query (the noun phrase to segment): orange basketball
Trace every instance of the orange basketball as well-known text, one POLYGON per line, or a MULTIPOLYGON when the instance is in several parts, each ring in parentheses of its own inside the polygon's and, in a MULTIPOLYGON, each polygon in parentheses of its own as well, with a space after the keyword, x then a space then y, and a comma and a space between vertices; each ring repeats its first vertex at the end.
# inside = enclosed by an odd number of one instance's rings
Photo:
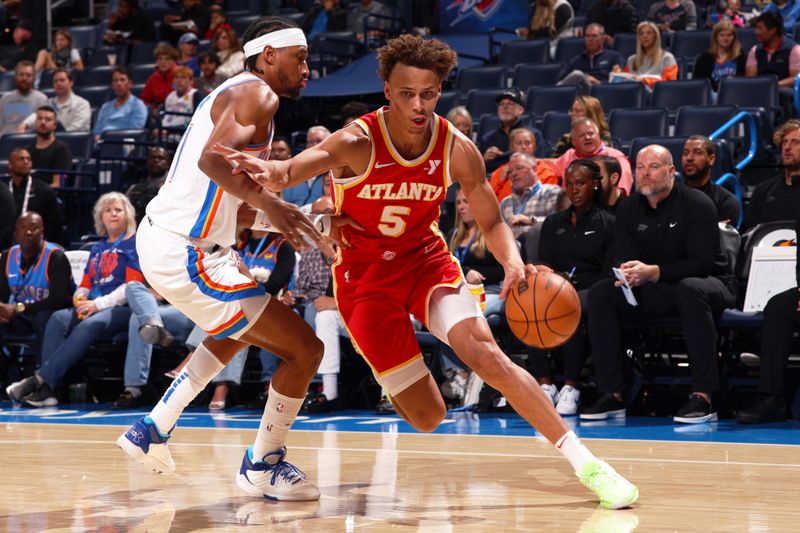
POLYGON ((550 349, 565 343, 575 332, 579 324, 581 313, 580 301, 577 292, 569 281, 557 274, 548 272, 537 272, 513 286, 506 300, 506 318, 512 333, 524 343, 535 348, 550 349))

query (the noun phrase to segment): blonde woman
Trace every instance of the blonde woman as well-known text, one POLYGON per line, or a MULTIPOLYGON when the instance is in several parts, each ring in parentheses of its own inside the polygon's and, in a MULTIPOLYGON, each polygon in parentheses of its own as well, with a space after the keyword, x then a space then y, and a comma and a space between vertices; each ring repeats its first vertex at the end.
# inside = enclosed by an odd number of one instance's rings
MULTIPOLYGON (((570 123, 576 119, 586 117, 592 119, 598 127, 601 138, 604 143, 610 146, 612 141, 609 127, 605 117, 601 102, 597 98, 586 95, 577 96, 569 111, 570 123)), ((559 157, 572 147, 571 137, 569 131, 560 137, 555 146, 552 157, 559 157)))
POLYGON ((226 27, 222 27, 217 31, 210 51, 219 58, 220 64, 217 68, 216 74, 221 75, 225 80, 245 70, 244 69, 244 54, 238 38, 234 30, 226 27))
POLYGON ((463 134, 472 141, 475 141, 473 129, 473 120, 472 116, 464 106, 458 106, 453 108, 447 113, 446 118, 449 121, 463 134))
POLYGON ((54 34, 54 47, 50 50, 43 49, 38 52, 35 64, 35 70, 37 73, 42 70, 53 70, 59 68, 72 69, 80 71, 84 70, 84 65, 79 50, 72 47, 72 37, 69 31, 65 30, 56 30, 54 34))
POLYGON ((574 17, 574 11, 570 3, 566 0, 537 0, 533 14, 530 23, 529 28, 520 28, 516 31, 520 36, 529 39, 546 39, 554 41, 569 34, 572 30, 574 17))
POLYGON ((675 57, 668 51, 663 50, 661 46, 661 33, 655 23, 645 21, 638 24, 637 29, 637 36, 636 53, 628 58, 625 71, 636 75, 635 79, 642 82, 650 88, 659 81, 666 80, 675 80, 678 76, 678 67, 675 57))
POLYGON ((55 406, 58 402, 54 391, 68 370, 82 359, 90 345, 98 340, 109 340, 128 327, 131 311, 127 305, 126 284, 134 282, 142 282, 144 278, 139 266, 135 242, 135 212, 131 203, 122 193, 113 192, 102 195, 93 208, 96 232, 103 238, 92 247, 87 265, 74 298, 74 308, 56 311, 48 321, 43 339, 42 354, 42 365, 35 375, 12 385, 7 389, 12 399, 31 407, 55 406))
POLYGON ((698 56, 695 61, 693 73, 693 78, 707 78, 711 80, 714 91, 718 90, 721 80, 725 78, 745 75, 746 54, 743 54, 735 26, 730 20, 722 20, 713 26, 710 49, 698 56))

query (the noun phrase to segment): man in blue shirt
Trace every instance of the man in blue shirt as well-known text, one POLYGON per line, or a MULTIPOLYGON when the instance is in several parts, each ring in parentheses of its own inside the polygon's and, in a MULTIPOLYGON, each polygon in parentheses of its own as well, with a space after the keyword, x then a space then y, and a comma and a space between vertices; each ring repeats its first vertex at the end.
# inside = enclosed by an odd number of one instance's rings
MULTIPOLYGON (((299 184, 283 191, 283 199, 288 202, 293 203, 299 207, 307 206, 306 209, 310 212, 311 206, 316 200, 323 196, 323 184, 330 174, 326 172, 299 184)), ((306 148, 310 148, 320 143, 332 133, 324 126, 320 125, 315 125, 308 129, 306 136, 306 148)))
POLYGON ((103 132, 110 130, 135 129, 141 129, 145 127, 148 115, 148 110, 144 102, 131 93, 132 81, 127 69, 123 67, 116 67, 112 74, 112 89, 116 98, 106 103, 100 108, 94 131, 97 140, 99 140, 103 132))
POLYGON ((584 32, 586 50, 571 60, 569 64, 570 72, 558 85, 579 85, 583 94, 588 94, 590 86, 599 84, 608 81, 609 75, 614 66, 624 67, 626 61, 616 50, 604 49, 605 33, 604 27, 598 23, 592 23, 587 26, 584 32))

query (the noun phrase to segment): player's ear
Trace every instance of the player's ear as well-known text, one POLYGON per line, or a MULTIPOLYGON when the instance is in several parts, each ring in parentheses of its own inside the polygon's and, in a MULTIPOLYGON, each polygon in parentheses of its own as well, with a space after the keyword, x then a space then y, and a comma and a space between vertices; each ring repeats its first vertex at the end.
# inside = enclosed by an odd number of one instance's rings
POLYGON ((384 94, 386 99, 390 101, 391 101, 391 93, 390 86, 388 82, 389 81, 384 81, 384 94))
POLYGON ((272 46, 268 45, 263 49, 262 56, 265 62, 269 65, 274 65, 277 59, 276 54, 276 50, 272 46))

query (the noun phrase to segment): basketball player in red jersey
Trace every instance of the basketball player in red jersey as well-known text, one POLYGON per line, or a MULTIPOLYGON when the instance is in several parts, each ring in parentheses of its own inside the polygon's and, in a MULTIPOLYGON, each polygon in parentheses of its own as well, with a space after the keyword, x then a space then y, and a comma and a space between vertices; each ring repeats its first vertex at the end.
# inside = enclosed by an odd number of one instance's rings
POLYGON ((458 180, 492 253, 504 267, 505 277, 501 297, 536 267, 523 264, 511 230, 503 221, 496 198, 486 178, 483 160, 476 146, 434 111, 444 81, 457 61, 456 54, 443 42, 406 35, 394 39, 377 52, 388 106, 357 119, 316 146, 287 161, 264 161, 220 145, 213 147, 266 188, 276 191, 298 184, 329 169, 334 169, 333 194, 337 210, 330 223, 332 236, 344 246, 333 268, 336 302, 356 348, 369 363, 378 381, 390 394, 398 413, 419 431, 433 431, 447 415, 438 387, 422 358, 408 314, 413 313, 487 383, 502 393, 512 406, 566 456, 582 483, 599 495, 602 507, 623 508, 636 501, 639 491, 604 462, 597 459, 568 428, 531 375, 513 363, 498 347, 474 296, 468 290, 458 261, 450 254, 436 223, 448 185, 458 180))

